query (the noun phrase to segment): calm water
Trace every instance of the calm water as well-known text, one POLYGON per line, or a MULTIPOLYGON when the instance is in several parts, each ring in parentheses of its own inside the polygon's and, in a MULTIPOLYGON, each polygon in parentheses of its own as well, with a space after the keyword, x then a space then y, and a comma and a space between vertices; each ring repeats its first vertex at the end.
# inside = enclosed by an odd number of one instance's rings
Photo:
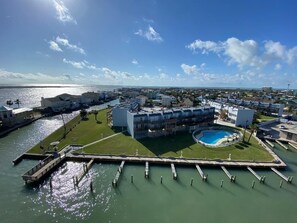
MULTIPOLYGON (((53 179, 53 188, 51 192, 48 179, 47 179, 37 187, 31 188, 25 186, 21 178, 22 174, 34 165, 37 161, 23 161, 18 165, 14 167, 11 162, 14 158, 29 148, 63 124, 59 117, 54 117, 40 120, 30 125, 13 132, 4 138, 0 138, 0 223, 37 222, 128 222, 201 222, 214 223, 223 222, 234 223, 243 222, 295 223, 297 210, 297 151, 286 151, 278 147, 274 150, 289 166, 285 174, 294 176, 293 184, 284 183, 282 188, 278 187, 281 179, 271 171, 256 171, 261 175, 266 175, 266 184, 261 184, 257 182, 254 189, 251 188, 252 181, 256 179, 246 170, 230 169, 231 173, 237 176, 237 180, 235 184, 229 182, 222 170, 203 168, 209 177, 208 183, 202 182, 194 167, 184 167, 176 166, 179 178, 177 182, 172 179, 170 166, 157 166, 151 165, 150 172, 151 176, 150 180, 144 179, 144 166, 126 165, 118 188, 112 188, 111 183, 119 164, 95 164, 91 169, 87 177, 83 178, 78 189, 73 187, 72 178, 82 167, 82 163, 68 162, 51 175, 53 179), (93 180, 95 192, 91 194, 89 190, 89 182, 93 180), (129 182, 132 174, 134 178, 134 183, 129 182), (193 177, 195 183, 190 187, 190 182, 193 177), (223 178, 224 186, 220 188, 220 183, 223 178), (161 175, 163 179, 163 184, 159 184, 161 175)), ((70 120, 71 114, 66 117, 70 120)))
MULTIPOLYGON (((68 86, 66 87, 52 87, 48 88, 44 87, 40 88, 36 87, 32 88, 0 88, 0 104, 6 105, 6 101, 9 100, 16 101, 14 100, 19 99, 21 103, 20 106, 23 107, 37 107, 41 105, 41 97, 52 97, 56 96, 60 94, 67 93, 75 95, 79 95, 85 92, 92 91, 96 92, 99 90, 104 91, 113 90, 117 87, 111 86, 68 86)), ((17 104, 12 106, 17 107, 17 104)))
POLYGON ((203 132, 203 136, 198 140, 200 140, 205 143, 210 144, 216 144, 218 141, 226 136, 229 136, 233 134, 233 133, 223 130, 212 130, 214 131, 209 132, 211 131, 205 131, 203 132))

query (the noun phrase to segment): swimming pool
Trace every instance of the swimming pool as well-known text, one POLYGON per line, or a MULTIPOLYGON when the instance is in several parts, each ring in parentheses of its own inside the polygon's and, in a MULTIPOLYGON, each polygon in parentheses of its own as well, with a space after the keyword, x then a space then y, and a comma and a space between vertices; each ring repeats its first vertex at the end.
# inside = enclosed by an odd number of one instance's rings
POLYGON ((227 136, 232 136, 233 134, 233 132, 225 130, 204 130, 206 131, 202 131, 202 135, 198 140, 206 144, 216 145, 219 141, 227 136))

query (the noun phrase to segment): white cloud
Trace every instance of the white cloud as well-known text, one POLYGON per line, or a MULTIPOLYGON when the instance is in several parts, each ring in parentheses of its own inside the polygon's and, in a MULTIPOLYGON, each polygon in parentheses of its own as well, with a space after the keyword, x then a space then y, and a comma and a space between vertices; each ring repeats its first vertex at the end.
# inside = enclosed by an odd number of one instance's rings
POLYGON ((170 78, 168 77, 170 76, 165 73, 160 73, 159 75, 160 79, 165 79, 170 78))
POLYGON ((85 67, 85 63, 83 62, 70 61, 64 58, 63 61, 64 63, 69 64, 70 64, 74 67, 79 69, 83 69, 85 67))
POLYGON ((149 25, 147 29, 145 30, 140 29, 136 32, 133 34, 138 35, 145 38, 150 41, 157 42, 162 42, 163 40, 163 39, 158 32, 157 33, 153 27, 149 25))
POLYGON ((138 65, 139 64, 137 60, 135 59, 133 59, 132 62, 132 64, 138 65))
POLYGON ((181 64, 181 68, 182 68, 185 74, 189 75, 193 74, 197 74, 198 73, 198 69, 196 65, 192 65, 192 66, 185 64, 181 64))
POLYGON ((282 65, 280 64, 276 64, 274 68, 276 70, 280 70, 282 67, 282 65))
POLYGON ((278 61, 285 62, 289 64, 293 64, 297 58, 297 46, 288 49, 283 45, 279 42, 269 41, 264 41, 265 43, 263 48, 258 46, 258 43, 254 40, 245 40, 243 41, 233 37, 226 39, 226 41, 221 42, 205 41, 198 39, 186 46, 189 49, 196 53, 199 51, 203 54, 207 54, 211 52, 216 54, 220 57, 224 56, 226 64, 237 64, 241 68, 248 66, 259 68, 264 66, 269 63, 278 61))
POLYGON ((217 43, 212 41, 203 41, 199 39, 196 40, 190 44, 185 47, 195 52, 197 50, 201 50, 202 52, 202 54, 207 54, 209 52, 213 52, 218 53, 220 52, 222 48, 221 43, 217 43))
POLYGON ((223 43, 224 49, 224 54, 229 58, 227 63, 231 64, 236 63, 239 67, 248 66, 259 67, 265 63, 257 56, 257 43, 253 40, 251 40, 241 41, 236 38, 231 38, 227 39, 227 41, 223 43))
POLYGON ((91 64, 87 61, 86 60, 82 61, 74 61, 68 60, 64 58, 63 61, 64 63, 69 64, 76 68, 81 69, 88 68, 86 69, 95 70, 101 70, 101 69, 96 67, 96 66, 91 64))
POLYGON ((269 56, 281 59, 285 59, 286 55, 286 47, 279 42, 267 41, 264 46, 266 51, 265 53, 269 56))
POLYGON ((3 69, 0 69, 0 81, 1 83, 14 84, 33 83, 59 83, 71 80, 71 77, 68 75, 61 75, 57 76, 38 72, 39 73, 23 73, 7 71, 3 69))
POLYGON ((57 17, 57 19, 64 23, 67 22, 71 22, 75 24, 77 24, 76 20, 74 19, 69 11, 69 10, 64 4, 61 0, 53 0, 53 3, 56 11, 57 17))
POLYGON ((50 41, 48 42, 50 46, 49 47, 50 49, 55 51, 62 52, 63 52, 63 51, 56 42, 52 41, 50 41))
POLYGON ((82 54, 86 54, 85 53, 84 49, 81 48, 76 45, 72 44, 70 44, 68 40, 66 38, 62 38, 58 36, 56 38, 56 43, 66 47, 67 48, 72 50, 76 52, 78 52, 82 54))

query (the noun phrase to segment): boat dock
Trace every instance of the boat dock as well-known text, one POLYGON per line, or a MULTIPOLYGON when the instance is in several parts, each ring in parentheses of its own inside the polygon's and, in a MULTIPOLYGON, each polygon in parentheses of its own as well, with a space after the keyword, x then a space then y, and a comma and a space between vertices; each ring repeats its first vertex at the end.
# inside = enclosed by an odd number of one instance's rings
POLYGON ((175 167, 173 163, 171 163, 171 168, 174 181, 175 180, 177 180, 177 173, 175 167))
POLYGON ((145 164, 145 175, 144 173, 145 177, 145 178, 149 178, 149 162, 146 161, 145 164))
POLYGON ((289 148, 283 144, 283 143, 278 140, 276 140, 276 144, 277 143, 282 147, 287 150, 289 150, 289 148))
POLYGON ((265 176, 259 176, 252 168, 248 167, 246 168, 258 179, 260 183, 264 183, 265 181, 265 176))
POLYGON ((271 168, 272 171, 274 172, 284 180, 289 183, 292 183, 293 177, 291 176, 287 177, 280 172, 276 169, 275 168, 271 168))
POLYGON ((196 168, 203 181, 207 181, 207 177, 203 172, 199 165, 197 163, 196 168))
POLYGON ((273 148, 274 148, 274 144, 272 144, 269 140, 265 139, 265 142, 270 146, 273 148))
POLYGON ((65 155, 59 155, 59 156, 55 158, 54 156, 49 156, 40 162, 35 166, 24 174, 22 177, 26 184, 28 183, 32 183, 37 182, 42 178, 49 173, 60 164, 63 163, 65 159, 65 155))
POLYGON ((75 179, 76 179, 76 185, 80 184, 79 183, 85 175, 89 170, 91 167, 94 161, 94 159, 91 159, 86 165, 84 162, 83 166, 83 170, 77 175, 75 179))
POLYGON ((288 142, 288 144, 292 147, 297 150, 297 145, 292 144, 294 143, 288 142))
POLYGON ((124 167, 125 161, 122 161, 118 169, 115 177, 113 181, 112 180, 112 184, 115 188, 116 187, 118 186, 118 182, 124 167))
POLYGON ((236 178, 236 176, 231 175, 227 169, 223 166, 221 166, 222 170, 223 170, 230 180, 231 182, 235 182, 236 178))

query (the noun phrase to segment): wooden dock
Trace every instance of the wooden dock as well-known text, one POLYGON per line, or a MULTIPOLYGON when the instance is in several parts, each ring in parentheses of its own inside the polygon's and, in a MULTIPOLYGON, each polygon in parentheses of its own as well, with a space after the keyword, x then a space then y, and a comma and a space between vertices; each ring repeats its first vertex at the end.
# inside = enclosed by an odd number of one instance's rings
POLYGON ((221 166, 222 169, 230 180, 231 182, 235 182, 236 178, 236 176, 231 175, 227 169, 223 166, 221 166))
POLYGON ((86 165, 84 162, 83 166, 83 170, 77 175, 75 179, 76 179, 76 185, 80 184, 79 183, 89 170, 91 167, 94 161, 94 159, 91 159, 86 165))
POLYGON ((115 187, 119 186, 118 185, 119 180, 122 172, 123 172, 123 168, 124 168, 125 161, 122 161, 118 169, 115 177, 113 181, 112 180, 112 185, 115 187))
POLYGON ((276 169, 275 168, 271 168, 272 171, 274 172, 280 177, 284 180, 289 183, 292 183, 293 177, 291 176, 287 177, 280 172, 276 169))
POLYGON ((196 168, 203 181, 207 181, 207 177, 203 172, 199 165, 197 163, 196 168))
POLYGON ((252 168, 248 167, 246 168, 258 179, 260 183, 264 183, 265 181, 265 176, 259 176, 252 168))
POLYGON ((171 163, 171 168, 174 181, 175 180, 177 180, 177 173, 175 167, 173 163, 171 163))
POLYGON ((270 146, 273 148, 274 148, 274 144, 272 144, 269 140, 265 139, 265 142, 270 146))
POLYGON ((149 178, 149 162, 146 161, 145 164, 145 174, 144 172, 145 178, 149 178))
POLYGON ((276 140, 276 144, 277 143, 282 147, 287 150, 289 150, 289 148, 283 144, 283 143, 278 140, 276 140))
POLYGON ((290 142, 287 143, 292 147, 297 150, 297 145, 294 144, 290 142))
POLYGON ((52 156, 50 156, 40 162, 35 166, 24 174, 22 177, 26 184, 29 183, 33 183, 37 182, 50 172, 60 164, 64 162, 65 158, 65 155, 63 155, 55 158, 52 156))

